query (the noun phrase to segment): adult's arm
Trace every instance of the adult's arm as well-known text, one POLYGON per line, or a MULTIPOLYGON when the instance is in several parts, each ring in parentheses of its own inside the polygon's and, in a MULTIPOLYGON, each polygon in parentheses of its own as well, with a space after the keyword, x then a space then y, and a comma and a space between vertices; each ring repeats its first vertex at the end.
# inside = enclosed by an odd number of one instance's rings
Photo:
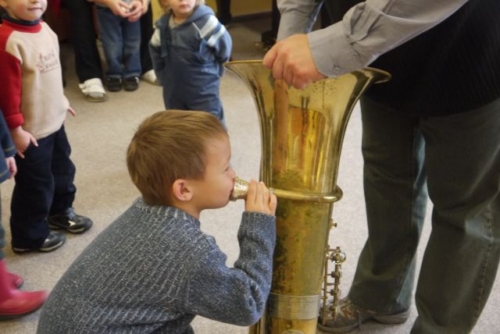
POLYGON ((317 6, 314 0, 277 0, 281 15, 278 38, 282 39, 265 55, 264 64, 272 69, 275 78, 284 80, 298 88, 325 77, 335 77, 367 66, 382 54, 389 51, 416 36, 430 29, 446 19, 467 2, 467 0, 368 0, 353 7, 346 13, 342 20, 326 28, 310 32, 311 26, 311 18, 316 18, 317 6))

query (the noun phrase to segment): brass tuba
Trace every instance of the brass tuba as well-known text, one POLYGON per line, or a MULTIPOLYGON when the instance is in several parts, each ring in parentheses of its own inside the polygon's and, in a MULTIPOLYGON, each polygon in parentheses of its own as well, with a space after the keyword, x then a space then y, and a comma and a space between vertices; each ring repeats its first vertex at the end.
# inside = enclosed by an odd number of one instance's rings
POLYGON ((261 61, 236 61, 225 64, 227 68, 238 75, 251 90, 258 112, 261 134, 261 154, 260 177, 268 187, 280 190, 274 191, 278 198, 277 219, 277 240, 274 257, 272 286, 265 314, 258 323, 250 328, 251 334, 312 334, 316 332, 324 270, 325 253, 329 248, 327 244, 332 221, 333 203, 342 198, 342 191, 337 185, 337 177, 343 139, 350 115, 361 94, 373 83, 387 81, 391 75, 382 71, 368 68, 346 74, 334 79, 328 79, 312 84, 301 90, 290 87, 282 80, 274 80, 271 71, 264 67, 261 61))

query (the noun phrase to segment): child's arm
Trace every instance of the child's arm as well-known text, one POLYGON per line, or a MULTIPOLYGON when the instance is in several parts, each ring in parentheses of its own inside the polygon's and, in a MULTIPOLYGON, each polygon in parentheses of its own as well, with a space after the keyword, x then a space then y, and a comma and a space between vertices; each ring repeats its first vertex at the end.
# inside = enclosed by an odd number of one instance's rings
POLYGON ((231 37, 229 33, 224 26, 217 19, 217 24, 210 34, 204 37, 207 41, 208 45, 213 48, 214 52, 216 58, 219 63, 223 63, 229 61, 231 55, 232 47, 232 41, 231 37))
POLYGON ((24 158, 24 154, 23 154, 28 148, 31 142, 34 146, 38 146, 37 140, 36 140, 32 134, 26 131, 20 126, 16 128, 11 130, 10 133, 16 147, 18 155, 22 158, 24 158))
POLYGON ((14 157, 9 157, 7 158, 6 159, 6 163, 8 167, 9 171, 9 179, 13 177, 17 174, 17 167, 16 162, 14 157))
POLYGON ((238 233, 238 239, 240 246, 239 258, 231 269, 226 266, 226 256, 213 244, 197 263, 198 267, 193 271, 193 276, 188 283, 188 299, 185 304, 185 312, 199 315, 219 321, 242 326, 247 326, 255 323, 261 316, 264 310, 271 286, 273 255, 275 245, 276 233, 275 219, 274 215, 276 208, 276 196, 268 191, 263 182, 250 181, 246 202, 246 207, 238 233))
POLYGON ((153 68, 157 78, 159 85, 163 85, 164 80, 163 79, 163 75, 165 67, 165 63, 161 55, 161 34, 159 26, 155 26, 154 32, 149 44, 150 55, 152 59, 153 68))
POLYGON ((16 148, 14 143, 11 137, 3 116, 0 110, 0 138, 2 153, 5 158, 6 162, 9 172, 9 178, 13 177, 17 172, 17 168, 14 157, 16 153, 16 148))
POLYGON ((11 137, 19 156, 24 158, 23 153, 32 142, 35 146, 38 146, 37 142, 31 133, 23 130, 24 118, 21 112, 22 80, 21 64, 19 59, 5 50, 0 50, 0 77, 4 83, 9 83, 2 86, 0 90, 0 107, 10 132, 11 137))
MULTIPOLYGON (((24 118, 21 112, 22 80, 21 62, 19 58, 10 53, 5 48, 0 51, 0 76, 2 84, 2 88, 0 90, 0 108, 3 112, 4 117, 8 128, 12 129, 24 124, 24 118)), ((5 43, 6 42, 0 39, 0 43, 5 43)), ((2 39, 5 38, 2 34, 2 39)))
POLYGON ((147 12, 149 0, 133 0, 130 4, 128 20, 130 22, 134 22, 140 19, 140 18, 143 14, 147 12))
POLYGON ((197 247, 203 247, 203 252, 198 253, 191 276, 187 281, 186 299, 180 308, 180 312, 200 315, 214 320, 242 326, 248 326, 255 323, 262 316, 271 287, 273 255, 276 236, 275 217, 267 214, 245 211, 243 216, 238 235, 240 250, 239 257, 232 268, 226 266, 226 257, 215 244, 207 249, 197 242, 197 247))
POLYGON ((120 0, 89 0, 87 1, 92 2, 103 5, 107 7, 116 15, 123 17, 127 17, 129 16, 128 12, 129 6, 124 2, 120 0))

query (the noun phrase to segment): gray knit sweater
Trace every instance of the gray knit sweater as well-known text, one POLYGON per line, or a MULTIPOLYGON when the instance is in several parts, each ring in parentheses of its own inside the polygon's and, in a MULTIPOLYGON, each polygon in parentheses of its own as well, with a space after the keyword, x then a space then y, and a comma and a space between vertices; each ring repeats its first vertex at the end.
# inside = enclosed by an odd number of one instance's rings
POLYGON ((139 198, 133 205, 95 239, 73 263, 55 286, 43 308, 38 325, 38 334, 105 333, 156 333, 183 334, 194 333, 190 324, 196 315, 236 325, 247 326, 256 322, 262 314, 270 290, 272 271, 272 256, 275 243, 275 217, 259 213, 244 212, 238 235, 240 250, 239 257, 232 268, 226 267, 226 255, 221 252, 213 237, 204 234, 200 229, 200 222, 183 211, 172 207, 150 207, 139 198))

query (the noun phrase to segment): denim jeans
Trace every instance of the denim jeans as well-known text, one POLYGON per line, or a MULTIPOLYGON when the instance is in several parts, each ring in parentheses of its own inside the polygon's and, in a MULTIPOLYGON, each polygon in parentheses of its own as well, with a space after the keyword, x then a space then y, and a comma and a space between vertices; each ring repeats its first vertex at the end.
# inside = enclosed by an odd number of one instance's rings
POLYGON ((50 233, 47 219, 48 215, 61 213, 72 206, 75 197, 76 189, 74 185, 74 180, 76 169, 70 158, 71 148, 63 126, 60 130, 44 138, 38 140, 38 146, 30 145, 24 153, 25 158, 16 157, 18 171, 15 177, 15 183, 11 203, 11 216, 10 220, 12 236, 12 246, 23 248, 39 248, 50 233))
POLYGON ((424 221, 427 197, 433 202, 432 231, 424 254, 415 297, 418 316, 412 330, 413 334, 446 334, 469 333, 476 323, 487 300, 494 282, 500 258, 500 100, 473 111, 442 117, 418 117, 388 109, 366 98, 361 99, 363 129, 364 185, 369 237, 361 253, 349 297, 353 302, 361 307, 383 313, 397 313, 410 308, 416 268, 416 252, 424 221))
POLYGON ((97 14, 99 26, 99 30, 103 48, 108 67, 107 72, 107 77, 126 78, 141 75, 141 55, 140 51, 141 41, 141 36, 140 21, 130 22, 125 18, 120 17, 112 13, 111 9, 97 5, 97 14))

